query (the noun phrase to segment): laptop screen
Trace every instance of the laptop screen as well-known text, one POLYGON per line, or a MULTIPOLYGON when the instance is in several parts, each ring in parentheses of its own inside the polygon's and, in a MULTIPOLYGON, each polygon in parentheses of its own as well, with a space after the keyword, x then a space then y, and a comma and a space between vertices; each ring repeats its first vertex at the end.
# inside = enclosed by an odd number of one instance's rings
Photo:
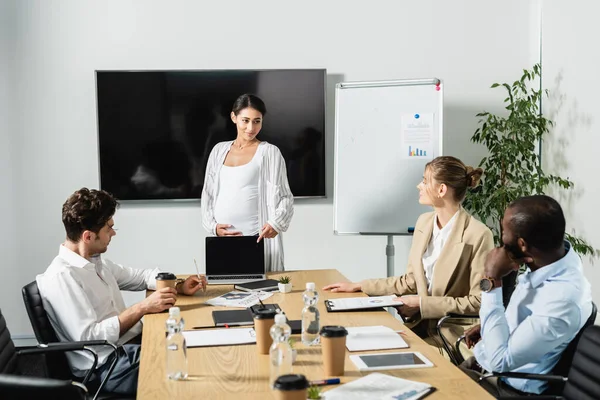
POLYGON ((213 275, 230 275, 261 274, 265 274, 264 259, 264 239, 257 243, 257 236, 237 236, 233 237, 206 237, 205 247, 206 261, 206 273, 208 276, 213 275))

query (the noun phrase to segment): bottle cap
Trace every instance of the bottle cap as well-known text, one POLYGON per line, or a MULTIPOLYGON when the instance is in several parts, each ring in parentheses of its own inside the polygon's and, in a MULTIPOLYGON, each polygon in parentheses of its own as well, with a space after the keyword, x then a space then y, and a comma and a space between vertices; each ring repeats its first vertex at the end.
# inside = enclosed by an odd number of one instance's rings
POLYGON ((276 315, 275 316, 275 324, 280 325, 287 323, 287 319, 285 315, 280 313, 276 315))
POLYGON ((180 308, 178 307, 170 307, 169 310, 169 316, 172 317, 179 317, 180 315, 180 308))
POLYGON ((330 325, 328 326, 323 326, 320 332, 320 336, 324 337, 333 338, 340 337, 344 337, 348 335, 348 332, 344 327, 340 326, 336 326, 330 325))
POLYGON ((315 290, 315 283, 313 282, 307 282, 306 285, 306 289, 309 290, 315 290))

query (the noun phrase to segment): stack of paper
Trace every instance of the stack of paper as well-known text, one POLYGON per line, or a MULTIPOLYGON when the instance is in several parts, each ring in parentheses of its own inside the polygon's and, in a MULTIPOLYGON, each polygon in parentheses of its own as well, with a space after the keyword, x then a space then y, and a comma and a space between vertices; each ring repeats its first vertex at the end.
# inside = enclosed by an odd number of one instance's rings
POLYGON ((328 391, 324 393, 326 400, 350 400, 369 399, 392 400, 413 400, 420 399, 436 389, 430 385, 425 383, 412 381, 378 373, 373 373, 328 391))
POLYGON ((256 338, 254 328, 227 328, 225 329, 212 329, 188 331, 183 331, 183 334, 186 340, 186 347, 218 346, 256 343, 256 338))
POLYGON ((261 301, 271 297, 274 293, 258 291, 260 292, 249 292, 233 291, 207 301, 206 304, 217 306, 237 307, 246 308, 257 304, 261 301))
POLYGON ((392 329, 384 326, 366 326, 362 327, 347 327, 348 334, 346 342, 346 346, 349 351, 357 351, 376 350, 402 348, 409 348, 408 344, 404 341, 400 335, 392 329))

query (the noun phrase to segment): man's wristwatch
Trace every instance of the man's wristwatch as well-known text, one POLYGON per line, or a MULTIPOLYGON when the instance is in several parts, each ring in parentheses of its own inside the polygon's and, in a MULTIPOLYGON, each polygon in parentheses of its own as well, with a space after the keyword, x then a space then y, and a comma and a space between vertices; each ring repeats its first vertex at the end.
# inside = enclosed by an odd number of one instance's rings
POLYGON ((484 277, 480 282, 480 289, 484 292, 489 292, 496 287, 494 279, 489 277, 484 277))

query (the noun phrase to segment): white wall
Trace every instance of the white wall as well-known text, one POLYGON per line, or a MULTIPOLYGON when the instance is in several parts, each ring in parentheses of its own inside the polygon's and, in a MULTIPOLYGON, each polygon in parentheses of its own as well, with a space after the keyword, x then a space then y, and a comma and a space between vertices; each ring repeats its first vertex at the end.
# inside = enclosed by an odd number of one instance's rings
MULTIPOLYGON (((20 270, 17 261, 16 237, 15 188, 15 163, 14 152, 16 148, 15 144, 17 137, 15 133, 13 122, 13 115, 12 96, 14 92, 12 84, 14 73, 12 60, 15 48, 12 39, 15 33, 14 17, 15 13, 15 1, 0 1, 0 210, 2 210, 2 229, 0 229, 0 268, 4 282, 11 282, 20 281, 20 270)), ((9 296, 0 295, 0 307, 10 326, 18 326, 19 317, 9 309, 9 305, 20 302, 20 297, 16 291, 12 291, 9 296)))
MULTIPOLYGON (((19 199, 17 206, 20 221, 15 233, 20 240, 16 249, 22 269, 15 287, 0 293, 1 304, 13 303, 21 286, 43 271, 55 254, 64 236, 60 220, 60 206, 70 193, 83 186, 98 187, 94 69, 309 68, 323 67, 328 69, 327 152, 327 200, 297 201, 295 217, 285 239, 287 269, 337 268, 352 280, 386 275, 385 237, 337 237, 332 234, 333 90, 336 81, 439 77, 445 80, 445 151, 472 163, 480 159, 469 140, 477 122, 474 116, 480 110, 500 108, 502 97, 488 88, 494 81, 511 79, 538 59, 530 24, 536 13, 519 0, 488 2, 476 1, 380 1, 370 7, 363 2, 309 0, 295 6, 290 3, 273 0, 250 3, 246 1, 130 1, 83 2, 76 0, 53 2, 19 0, 17 4, 15 39, 16 46, 14 139, 19 143, 13 165, 19 175, 14 187, 19 199)), ((161 203, 146 205, 124 204, 115 219, 120 230, 106 256, 135 267, 159 267, 179 273, 193 272, 192 257, 203 260, 203 231, 200 225, 199 204, 161 203)), ((30 332, 29 324, 20 306, 9 311, 13 334, 30 332)), ((396 238, 398 274, 403 271, 410 238, 396 238)))
MULTIPOLYGON (((544 163, 548 170, 569 178, 576 184, 572 191, 555 193, 565 210, 568 230, 573 229, 597 249, 600 249, 600 217, 598 210, 600 191, 597 162, 600 145, 600 99, 596 77, 600 68, 600 53, 597 48, 600 31, 596 16, 600 14, 600 3, 577 0, 567 2, 554 0, 543 1, 542 14, 542 62, 544 86, 551 93, 543 108, 544 114, 555 120, 555 128, 544 147, 544 163)), ((591 283, 596 304, 600 304, 600 264, 597 259, 594 264, 590 259, 584 259, 585 273, 591 283)))

